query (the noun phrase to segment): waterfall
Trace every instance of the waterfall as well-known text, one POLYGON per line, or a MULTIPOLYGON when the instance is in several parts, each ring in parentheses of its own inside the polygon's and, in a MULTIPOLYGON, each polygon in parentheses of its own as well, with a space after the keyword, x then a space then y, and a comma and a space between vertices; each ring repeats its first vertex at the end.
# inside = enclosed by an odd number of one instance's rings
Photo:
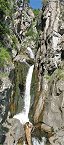
POLYGON ((34 54, 31 48, 29 47, 27 47, 28 53, 29 51, 30 58, 34 59, 34 54))
POLYGON ((32 65, 29 69, 27 76, 26 83, 25 95, 24 98, 25 96, 24 101, 25 105, 24 108, 27 115, 28 115, 30 107, 30 90, 31 84, 32 76, 34 65, 32 65))
POLYGON ((32 76, 34 65, 32 65, 29 69, 26 79, 26 85, 24 99, 24 108, 22 112, 18 114, 14 115, 13 119, 14 118, 17 119, 21 122, 19 123, 26 124, 24 123, 29 122, 28 113, 29 113, 30 105, 30 92, 31 84, 32 76))
POLYGON ((33 145, 45 145, 46 141, 46 138, 44 137, 43 136, 41 141, 36 138, 32 138, 33 145))

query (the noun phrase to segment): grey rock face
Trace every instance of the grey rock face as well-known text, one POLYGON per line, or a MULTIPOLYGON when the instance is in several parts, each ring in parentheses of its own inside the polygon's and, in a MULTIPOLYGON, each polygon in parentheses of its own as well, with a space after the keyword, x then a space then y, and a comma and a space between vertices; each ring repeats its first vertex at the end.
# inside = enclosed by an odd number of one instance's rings
POLYGON ((6 134, 6 138, 5 141, 3 145, 15 145, 13 144, 17 145, 18 144, 18 140, 21 139, 22 139, 22 144, 24 139, 25 141, 25 134, 24 129, 20 122, 19 121, 15 119, 12 119, 7 121, 10 121, 10 126, 7 125, 7 127, 11 127, 9 128, 9 132, 6 134))
POLYGON ((51 144, 52 145, 62 145, 64 144, 64 140, 63 138, 62 140, 62 135, 64 139, 64 131, 63 133, 64 124, 64 30, 63 32, 64 26, 64 21, 63 17, 64 13, 64 2, 59 0, 53 0, 55 1, 50 0, 47 5, 47 6, 43 8, 43 13, 41 21, 42 25, 40 32, 40 37, 39 48, 36 57, 36 69, 38 72, 38 77, 39 81, 38 86, 38 95, 35 100, 34 110, 34 122, 37 122, 42 121, 52 127, 53 127, 54 131, 55 134, 49 140, 51 144), (43 103, 39 103, 41 99, 41 101, 42 102, 43 100, 43 103), (40 93, 43 92, 42 94, 40 93), (39 105, 41 104, 41 106, 39 105))
POLYGON ((63 45, 64 41, 63 43, 62 38, 64 33, 63 30, 63 26, 64 22, 62 18, 64 17, 62 16, 64 12, 63 11, 63 6, 60 2, 59 0, 55 1, 49 1, 49 3, 45 9, 44 13, 43 11, 42 22, 42 28, 40 28, 44 30, 42 34, 42 30, 41 33, 41 47, 39 48, 40 50, 39 59, 37 56, 37 60, 38 58, 41 62, 42 65, 43 63, 44 68, 50 73, 52 73, 56 68, 60 67, 61 63, 61 59, 62 59, 61 53, 63 49, 63 45), (62 31, 63 34, 62 35, 60 31, 62 31))
POLYGON ((6 129, 7 131, 6 126, 4 129, 3 125, 3 121, 4 123, 7 118, 9 109, 10 102, 9 102, 12 90, 12 85, 8 77, 4 77, 6 78, 1 78, 0 81, 0 85, 1 83, 0 88, 0 125, 1 123, 0 128, 0 143, 3 143, 5 137, 6 129))
MULTIPOLYGON (((16 144, 21 135, 23 130, 21 129, 20 131, 20 126, 18 122, 17 126, 17 130, 13 131, 15 129, 12 129, 13 138, 10 134, 9 135, 10 131, 7 135, 6 133, 14 124, 9 122, 11 119, 8 117, 13 117, 14 114, 19 112, 23 109, 24 101, 24 96, 26 77, 28 69, 29 66, 30 68, 30 65, 34 64, 34 59, 33 55, 31 58, 31 56, 27 50, 27 47, 29 47, 35 51, 34 49, 36 45, 37 31, 36 26, 36 22, 33 23, 33 19, 35 18, 32 9, 28 6, 27 2, 23 0, 24 1, 15 1, 15 5, 16 8, 12 16, 12 17, 11 21, 10 18, 6 17, 5 20, 7 23, 9 20, 10 35, 8 33, 7 35, 4 39, 4 41, 7 49, 8 48, 9 50, 12 58, 11 61, 13 62, 11 62, 4 66, 4 70, 1 69, 2 74, 4 72, 8 73, 9 76, 10 74, 10 79, 7 77, 4 78, 0 80, 0 124, 1 122, 0 131, 0 143, 3 143, 4 141, 5 139, 5 144, 9 145, 13 145, 15 140, 17 142, 15 142, 16 144), (28 32, 28 29, 30 29, 29 32, 30 34, 26 33, 28 32), (6 141, 5 138, 5 133, 6 135, 6 141), (13 71, 14 68, 14 73, 13 71), (9 113, 10 110, 10 115, 9 113), (16 132, 16 136, 15 134, 16 132), (3 139, 4 137, 4 140, 3 139)), ((12 6, 14 3, 14 2, 12 2, 12 6)))
POLYGON ((33 18, 35 18, 33 11, 30 9, 28 11, 28 15, 32 17, 33 18))
POLYGON ((8 112, 8 109, 6 108, 9 108, 9 100, 11 93, 11 88, 12 86, 10 81, 8 77, 4 78, 1 79, 2 83, 0 89, 0 95, 1 107, 0 105, 1 109, 1 113, 0 116, 1 122, 3 118, 2 117, 6 114, 4 113, 8 112))

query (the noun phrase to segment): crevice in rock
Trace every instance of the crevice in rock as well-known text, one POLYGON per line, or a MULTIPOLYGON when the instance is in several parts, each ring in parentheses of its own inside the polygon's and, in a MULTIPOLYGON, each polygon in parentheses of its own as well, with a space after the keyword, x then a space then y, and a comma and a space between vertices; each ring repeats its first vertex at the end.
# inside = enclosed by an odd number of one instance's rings
POLYGON ((64 60, 64 50, 61 50, 61 60, 64 60))
POLYGON ((64 29, 59 29, 59 34, 62 36, 64 33, 64 29))

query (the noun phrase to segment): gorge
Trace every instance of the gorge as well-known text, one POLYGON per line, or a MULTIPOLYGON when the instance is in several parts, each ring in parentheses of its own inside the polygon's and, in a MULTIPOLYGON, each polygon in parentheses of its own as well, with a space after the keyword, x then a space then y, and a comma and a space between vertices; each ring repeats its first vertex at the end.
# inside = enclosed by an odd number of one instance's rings
POLYGON ((29 4, 29 0, 11 0, 6 2, 6 0, 0 0, 0 18, 1 22, 0 27, 0 41, 1 39, 0 46, 0 145, 64 145, 64 0, 43 0, 42 2, 43 4, 41 9, 32 9, 29 4))

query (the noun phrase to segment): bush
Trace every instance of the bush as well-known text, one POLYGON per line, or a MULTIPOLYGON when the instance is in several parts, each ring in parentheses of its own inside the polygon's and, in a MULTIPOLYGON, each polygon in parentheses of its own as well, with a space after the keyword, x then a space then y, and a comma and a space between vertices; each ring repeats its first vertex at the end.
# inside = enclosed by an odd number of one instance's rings
POLYGON ((35 16, 38 16, 39 12, 39 9, 34 9, 33 11, 35 16))
POLYGON ((31 27, 28 31, 27 29, 26 36, 33 36, 33 28, 31 27))
POLYGON ((11 58, 9 52, 8 53, 7 49, 2 46, 1 48, 0 46, 0 67, 2 67, 7 63, 11 61, 11 58))

